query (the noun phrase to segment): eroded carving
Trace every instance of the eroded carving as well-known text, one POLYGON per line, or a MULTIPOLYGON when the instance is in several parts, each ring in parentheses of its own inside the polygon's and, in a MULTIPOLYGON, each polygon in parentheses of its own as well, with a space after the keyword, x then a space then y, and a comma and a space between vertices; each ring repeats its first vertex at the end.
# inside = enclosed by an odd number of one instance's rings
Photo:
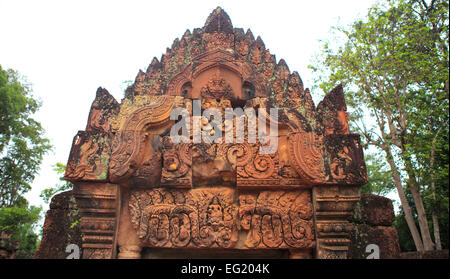
POLYGON ((311 183, 319 183, 327 180, 324 169, 324 159, 323 152, 322 137, 313 133, 302 132, 290 134, 288 139, 290 151, 291 161, 299 175, 311 183))
POLYGON ((132 221, 142 241, 152 247, 182 247, 201 248, 210 247, 235 248, 238 238, 238 228, 248 231, 245 245, 240 249, 267 248, 312 248, 314 244, 314 231, 312 217, 313 213, 310 195, 308 190, 288 191, 264 191, 260 193, 251 192, 238 194, 230 188, 218 187, 187 190, 168 190, 160 188, 151 190, 137 190, 132 192, 129 205, 132 221))
POLYGON ((210 78, 206 85, 202 88, 200 92, 202 98, 229 98, 227 99, 233 98, 234 95, 233 90, 230 84, 221 76, 220 70, 218 67, 215 71, 214 75, 210 78))
POLYGON ((174 144, 171 140, 169 136, 163 137, 162 158, 162 165, 161 184, 167 186, 173 186, 183 188, 190 188, 192 184, 192 143, 174 144))
POLYGON ((139 238, 150 247, 186 247, 199 248, 214 247, 229 248, 234 246, 237 240, 237 207, 235 203, 234 190, 219 187, 210 189, 176 190, 168 190, 160 188, 151 190, 132 191, 129 205, 132 222, 138 233, 139 238))
POLYGON ((81 180, 100 181, 106 181, 107 177, 107 172, 109 165, 109 155, 110 151, 108 134, 104 133, 100 133, 79 131, 74 139, 68 163, 67 164, 64 178, 71 181, 81 180))
POLYGON ((242 229, 249 231, 244 245, 248 248, 286 248, 290 247, 299 248, 310 248, 314 246, 314 233, 312 217, 313 213, 309 191, 305 190, 300 190, 296 191, 263 191, 259 193, 250 192, 239 196, 239 214, 242 229))

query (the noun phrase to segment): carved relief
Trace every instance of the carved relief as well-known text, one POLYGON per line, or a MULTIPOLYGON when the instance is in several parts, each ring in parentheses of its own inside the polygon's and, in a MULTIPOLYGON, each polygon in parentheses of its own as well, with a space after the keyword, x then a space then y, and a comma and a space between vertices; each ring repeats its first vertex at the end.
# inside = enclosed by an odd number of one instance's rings
MULTIPOLYGON (((161 150, 154 148, 151 144, 145 149, 145 153, 142 160, 142 163, 130 179, 130 185, 134 186, 147 187, 159 186, 160 185, 162 169, 162 154, 161 150)), ((158 135, 153 135, 152 144, 160 138, 158 135)))
POLYGON ((185 247, 200 248, 213 247, 230 248, 234 246, 237 240, 237 209, 234 200, 234 193, 231 189, 219 187, 211 189, 175 190, 156 189, 141 191, 136 190, 131 193, 129 206, 132 222, 136 229, 141 240, 150 247, 185 247))
POLYGON ((314 244, 314 232, 312 218, 313 211, 309 191, 270 191, 241 193, 237 201, 235 191, 229 188, 219 187, 187 190, 168 190, 160 188, 149 190, 132 190, 129 206, 131 215, 131 220, 138 233, 139 238, 149 247, 172 247, 201 248, 212 247, 248 249, 261 248, 312 248, 314 244), (244 246, 237 247, 238 233, 239 228, 248 232, 244 246))
POLYGON ((206 33, 203 35, 203 39, 205 43, 205 50, 208 51, 216 49, 231 50, 233 49, 234 41, 234 35, 232 34, 220 33, 215 32, 213 33, 206 33))
MULTIPOLYGON (((244 155, 239 154, 239 151, 244 149, 237 149, 238 152, 234 153, 238 156, 242 155, 238 158, 241 163, 237 166, 237 187, 250 186, 275 186, 279 185, 278 168, 278 154, 277 152, 270 154, 259 154, 259 144, 240 144, 245 147, 244 155)), ((234 147, 230 150, 234 150, 234 147)))
POLYGON ((76 199, 78 209, 81 217, 80 226, 82 237, 83 258, 88 259, 104 259, 114 257, 115 251, 115 245, 116 219, 118 186, 113 184, 105 183, 88 183, 76 182, 74 185, 74 195, 76 199))
POLYGON ((235 144, 225 143, 218 145, 217 153, 216 157, 226 160, 236 176, 236 185, 239 187, 278 186, 280 182, 278 174, 278 153, 259 155, 259 144, 237 143, 235 144))
POLYGON ((107 172, 109 161, 109 140, 106 133, 96 133, 80 131, 75 137, 73 143, 72 148, 67 165, 64 178, 71 181, 82 180, 105 181, 107 178, 107 172))
POLYGON ((108 119, 104 118, 102 110, 96 109, 91 109, 86 130, 93 130, 109 132, 109 124, 108 119))
POLYGON ((126 98, 121 105, 119 113, 112 121, 111 128, 113 132, 117 132, 120 130, 137 130, 147 123, 152 123, 156 124, 168 118, 169 114, 175 103, 182 97, 161 95, 161 96, 138 95, 131 100, 126 98))
MULTIPOLYGON (((113 141, 110 168, 111 181, 116 182, 122 181, 135 172, 142 164, 143 157, 145 153, 145 147, 152 138, 151 129, 159 127, 169 122, 169 116, 172 109, 176 103, 178 97, 166 96, 154 96, 145 102, 145 106, 134 111, 128 115, 122 123, 120 132, 117 133, 113 141)), ((121 109, 120 115, 124 113, 121 109)))
POLYGON ((239 217, 241 221, 241 228, 249 231, 244 245, 248 248, 285 248, 289 247, 300 248, 312 248, 314 245, 314 233, 312 217, 313 213, 309 191, 305 190, 297 191, 263 191, 259 193, 254 192, 239 195, 239 217))
POLYGON ((191 69, 190 65, 183 70, 183 71, 178 74, 173 78, 171 80, 167 87, 167 93, 165 94, 172 96, 183 96, 182 87, 184 84, 190 81, 191 69))
POLYGON ((364 184, 368 182, 366 167, 364 161, 364 157, 360 141, 359 135, 351 134, 346 135, 329 135, 325 137, 324 144, 326 147, 327 155, 329 163, 330 181, 335 183, 350 184, 364 184))
POLYGON ((161 184, 167 186, 173 186, 177 187, 190 188, 192 184, 192 143, 173 144, 169 136, 165 136, 167 137, 163 137, 162 158, 162 165, 161 184))
POLYGON ((202 98, 232 98, 234 94, 231 85, 221 76, 219 68, 217 68, 214 74, 205 86, 200 91, 202 98))
POLYGON ((360 200, 359 188, 354 186, 317 186, 313 188, 315 219, 315 223, 317 234, 317 257, 327 259, 339 259, 346 258, 349 242, 350 244, 349 234, 352 229, 352 224, 348 221, 353 211, 353 205, 360 200))
POLYGON ((112 182, 118 182, 122 181, 132 175, 137 169, 141 159, 140 157, 144 154, 144 143, 148 138, 148 134, 143 132, 135 131, 123 131, 120 135, 115 138, 113 142, 113 151, 111 157, 110 170, 110 178, 112 182), (137 157, 133 161, 133 157, 137 157))
POLYGON ((202 143, 198 144, 194 144, 193 147, 192 159, 193 165, 193 184, 197 186, 207 186, 214 185, 235 186, 235 169, 226 156, 221 155, 222 146, 227 144, 207 144, 202 143))
POLYGON ((296 133, 290 134, 288 138, 290 150, 289 154, 291 157, 291 161, 294 165, 296 170, 302 178, 303 177, 308 183, 318 183, 326 181, 325 170, 324 172, 322 137, 312 133, 302 132, 300 133, 296 133))
POLYGON ((118 112, 120 108, 120 105, 110 93, 106 89, 99 87, 96 93, 96 97, 92 103, 87 125, 85 131, 90 132, 94 131, 102 133, 108 133, 110 130, 110 124, 111 120, 118 112))

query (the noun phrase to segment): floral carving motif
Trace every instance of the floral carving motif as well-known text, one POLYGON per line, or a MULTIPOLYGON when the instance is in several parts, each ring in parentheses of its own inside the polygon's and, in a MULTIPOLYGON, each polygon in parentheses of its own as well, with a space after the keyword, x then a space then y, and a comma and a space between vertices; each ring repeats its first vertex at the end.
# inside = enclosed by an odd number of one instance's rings
MULTIPOLYGON (((151 131, 152 127, 158 127, 169 122, 169 116, 172 108, 177 102, 177 97, 171 96, 153 96, 150 98, 136 98, 140 100, 138 106, 143 106, 129 113, 122 122, 120 131, 118 131, 113 140, 112 146, 110 170, 111 181, 115 182, 122 181, 134 173, 144 162, 142 162, 145 153, 146 145, 151 139, 151 131)), ((120 115, 125 112, 121 110, 120 115)))

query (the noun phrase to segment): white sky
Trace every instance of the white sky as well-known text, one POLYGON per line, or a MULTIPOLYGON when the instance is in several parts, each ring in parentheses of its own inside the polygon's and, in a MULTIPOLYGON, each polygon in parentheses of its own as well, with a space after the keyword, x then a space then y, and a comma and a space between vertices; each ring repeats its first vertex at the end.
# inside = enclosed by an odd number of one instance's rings
POLYGON ((258 1, 120 1, 46 1, 0 0, 0 66, 17 70, 33 84, 34 95, 42 100, 43 105, 35 117, 43 126, 55 150, 45 157, 39 174, 32 185, 33 189, 26 196, 32 205, 43 205, 39 194, 44 189, 59 182, 52 166, 60 161, 66 165, 73 138, 78 130, 84 130, 92 101, 99 86, 106 88, 119 102, 123 98, 124 81, 135 79, 139 69, 146 70, 153 57, 159 58, 175 39, 181 37, 187 29, 201 28, 209 14, 218 6, 223 7, 230 17, 234 27, 251 29, 255 38, 260 35, 266 46, 278 60, 282 58, 286 61, 291 71, 298 71, 306 87, 312 87, 312 76, 307 67, 312 57, 319 49, 319 40, 328 38, 330 28, 338 23, 347 24, 366 14, 369 7, 375 4, 374 0, 258 1))

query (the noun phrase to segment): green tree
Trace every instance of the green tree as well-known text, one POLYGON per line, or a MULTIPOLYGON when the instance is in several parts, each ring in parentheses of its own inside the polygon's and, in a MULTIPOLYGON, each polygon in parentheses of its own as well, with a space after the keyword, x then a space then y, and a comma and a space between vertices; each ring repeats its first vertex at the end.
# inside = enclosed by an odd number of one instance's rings
POLYGON ((395 184, 393 180, 391 172, 386 165, 386 163, 383 158, 374 154, 366 154, 365 157, 366 166, 369 179, 369 182, 361 187, 361 192, 366 193, 381 195, 386 195, 395 189, 395 184))
POLYGON ((15 252, 15 258, 33 258, 38 246, 38 235, 34 231, 36 225, 40 218, 40 214, 42 210, 42 207, 36 207, 32 206, 28 207, 8 207, 0 208, 0 232, 9 232, 11 235, 10 241, 16 243, 15 252))
POLYGON ((39 102, 31 96, 31 88, 18 73, 12 70, 3 70, 0 65, 0 208, 16 206, 23 206, 27 203, 22 195, 31 189, 30 185, 38 171, 44 154, 51 148, 49 140, 44 137, 44 131, 40 124, 31 117, 37 111, 40 106, 39 102))
POLYGON ((64 179, 64 175, 66 166, 64 164, 60 163, 56 163, 54 170, 57 174, 59 177, 60 183, 54 186, 45 189, 41 192, 40 197, 47 203, 49 203, 52 197, 58 193, 69 190, 73 188, 73 184, 70 182, 64 179))
MULTIPOLYGON (((436 149, 449 151, 442 140, 448 133, 449 79, 448 64, 448 1, 440 0, 425 1, 409 0, 389 0, 376 5, 370 9, 366 18, 354 22, 350 27, 335 27, 338 46, 325 41, 323 51, 311 67, 317 75, 317 81, 324 92, 329 92, 338 82, 342 82, 347 93, 346 98, 352 114, 352 123, 362 135, 366 145, 371 145, 382 151, 387 162, 400 199, 405 219, 417 250, 433 250, 434 246, 431 236, 426 208, 426 200, 429 195, 433 201, 430 210, 434 212, 439 209, 438 205, 444 200, 442 186, 436 182, 448 173, 448 164, 437 166, 436 161, 436 149), (412 197, 411 204, 406 196, 406 190, 410 192, 412 197), (411 209, 411 205, 415 208, 415 212, 411 209), (416 217, 420 232, 417 228, 416 217)), ((438 218, 434 218, 435 241, 439 240, 438 218)))

